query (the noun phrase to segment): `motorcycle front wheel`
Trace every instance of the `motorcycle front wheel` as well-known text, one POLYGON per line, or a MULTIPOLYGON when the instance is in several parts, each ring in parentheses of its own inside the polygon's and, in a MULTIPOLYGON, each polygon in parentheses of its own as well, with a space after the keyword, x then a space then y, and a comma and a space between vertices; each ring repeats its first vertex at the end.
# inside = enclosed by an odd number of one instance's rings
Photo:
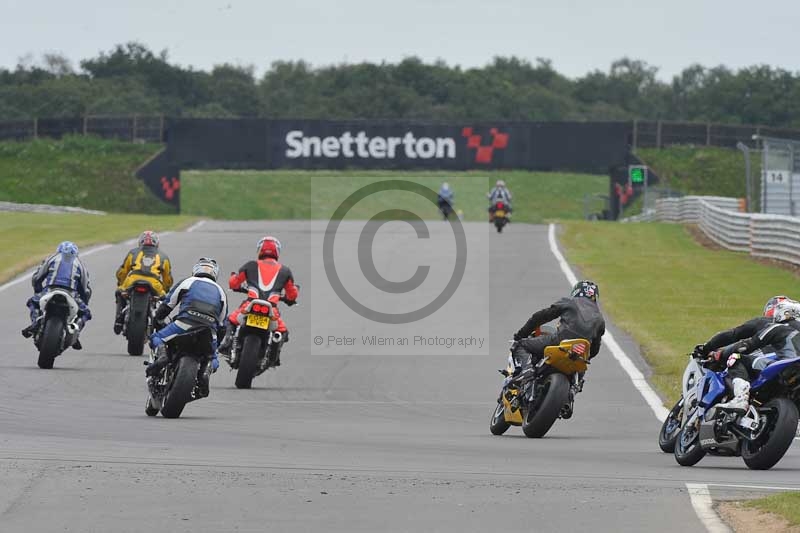
POLYGON ((781 459, 792 444, 795 437, 798 423, 798 410, 796 405, 791 401, 785 398, 775 398, 764 405, 762 409, 766 412, 765 428, 762 434, 755 440, 743 440, 741 448, 741 455, 748 468, 758 470, 764 470, 769 469, 781 459))
POLYGON ((490 432, 494 435, 502 435, 510 428, 510 424, 505 419, 504 406, 502 401, 498 401, 497 405, 490 420, 490 432))
POLYGON ((681 429, 676 439, 674 451, 674 455, 677 462, 682 466, 692 466, 698 462, 704 457, 706 453, 702 448, 700 444, 699 433, 694 427, 686 427, 681 429))
POLYGON ((660 429, 658 442, 661 450, 665 453, 673 453, 680 429, 681 419, 682 421, 683 399, 682 397, 673 407, 664 421, 660 429))
POLYGON ((542 389, 534 400, 534 404, 527 411, 522 425, 523 433, 530 438, 541 438, 547 433, 557 419, 563 406, 568 402, 570 385, 567 377, 560 373, 554 373, 547 376, 542 389))

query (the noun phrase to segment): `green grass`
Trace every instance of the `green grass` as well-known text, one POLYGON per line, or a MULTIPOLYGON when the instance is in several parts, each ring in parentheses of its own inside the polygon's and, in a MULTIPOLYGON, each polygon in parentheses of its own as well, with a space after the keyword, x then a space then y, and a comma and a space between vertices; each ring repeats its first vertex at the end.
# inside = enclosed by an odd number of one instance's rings
MULTIPOLYGON (((739 150, 713 147, 673 146, 661 149, 638 149, 636 153, 644 161, 662 178, 659 187, 667 187, 685 194, 725 196, 741 198, 746 197, 745 172, 744 156, 739 150)), ((754 187, 754 202, 758 205, 761 162, 760 152, 751 152, 751 177, 754 187)))
POLYGON ((746 502, 745 506, 754 508, 781 516, 789 522, 791 526, 796 526, 800 525, 800 492, 786 492, 746 502))
POLYGON ((58 243, 64 240, 72 240, 81 247, 102 243, 118 242, 135 237, 146 228, 158 231, 175 230, 187 226, 196 219, 186 216, 164 215, 157 216, 139 215, 101 215, 0 212, 0 261, 0 283, 36 264, 49 254, 54 252, 58 243))
POLYGON ((623 224, 608 222, 567 222, 560 238, 569 261, 580 269, 581 275, 593 279, 599 284, 604 312, 620 327, 629 332, 642 348, 643 354, 653 370, 652 382, 670 403, 680 395, 680 379, 689 353, 695 344, 705 341, 718 331, 732 327, 759 314, 766 300, 776 294, 795 294, 798 278, 790 272, 754 261, 746 254, 706 249, 695 242, 684 226, 658 223, 638 224, 623 224))
POLYGON ((0 142, 0 200, 4 201, 75 206, 106 211, 155 214, 172 212, 170 207, 156 198, 134 174, 134 170, 161 148, 155 144, 140 144, 80 136, 68 136, 60 140, 44 139, 21 142, 8 141, 0 142))
MULTIPOLYGON (((553 219, 583 219, 583 195, 607 194, 608 180, 607 176, 555 173, 539 173, 518 171, 498 172, 426 172, 370 171, 191 171, 182 173, 182 213, 225 219, 328 219, 347 196, 356 190, 377 181, 396 179, 419 183, 437 192, 442 181, 448 181, 456 193, 455 208, 463 211, 465 220, 485 220, 487 205, 486 194, 497 179, 504 179, 514 195, 514 221, 538 223, 553 219)), ((370 218, 380 210, 391 208, 405 208, 425 219, 438 217, 436 207, 426 200, 406 192, 392 194, 387 192, 368 197, 353 207, 349 218, 370 218)), ((593 211, 600 210, 594 204, 593 211)))

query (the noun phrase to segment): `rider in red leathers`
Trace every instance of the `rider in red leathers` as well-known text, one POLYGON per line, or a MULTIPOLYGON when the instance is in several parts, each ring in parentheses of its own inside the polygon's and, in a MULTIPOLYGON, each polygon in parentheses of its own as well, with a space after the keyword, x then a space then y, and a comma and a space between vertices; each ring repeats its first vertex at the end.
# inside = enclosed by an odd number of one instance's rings
MULTIPOLYGON (((255 298, 265 299, 273 304, 274 312, 274 319, 278 323, 277 331, 282 333, 283 337, 282 343, 288 342, 289 338, 288 331, 278 309, 278 302, 282 301, 291 306, 295 304, 299 294, 298 288, 295 284, 291 270, 285 265, 278 262, 282 245, 275 237, 265 236, 257 244, 257 260, 248 261, 237 272, 231 273, 229 280, 229 288, 235 291, 242 291, 246 283, 248 297, 228 318, 225 337, 219 347, 219 352, 229 357, 235 331, 239 323, 239 317, 246 308, 249 301, 255 298)), ((281 365, 279 355, 275 366, 281 365)))

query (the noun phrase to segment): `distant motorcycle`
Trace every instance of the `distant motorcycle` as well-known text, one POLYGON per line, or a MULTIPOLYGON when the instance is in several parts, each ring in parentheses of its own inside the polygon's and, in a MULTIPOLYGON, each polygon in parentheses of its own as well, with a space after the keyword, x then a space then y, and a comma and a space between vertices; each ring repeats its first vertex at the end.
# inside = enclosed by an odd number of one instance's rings
POLYGON ((508 206, 502 201, 497 201, 494 205, 492 211, 492 221, 498 233, 501 233, 504 227, 509 223, 509 219, 508 206))
POLYGON ((277 331, 278 323, 275 319, 275 313, 274 308, 279 300, 277 295, 273 295, 270 299, 263 299, 259 297, 258 291, 244 284, 239 292, 248 292, 249 302, 240 316, 240 324, 235 330, 229 363, 232 369, 236 369, 235 386, 240 389, 251 389, 253 379, 276 365, 284 340, 281 332, 277 331))
MULTIPOLYGON (((728 397, 725 379, 728 371, 717 372, 709 370, 697 378, 696 383, 686 394, 680 428, 674 447, 675 460, 682 466, 693 466, 707 454, 722 456, 740 456, 750 469, 765 470, 771 468, 781 459, 793 442, 798 424, 798 404, 800 400, 800 357, 775 362, 763 369, 751 384, 750 395, 751 404, 748 410, 723 409, 716 406, 728 397)), ((712 363, 708 359, 697 361, 704 366, 712 363)))
POLYGON ((39 349, 38 366, 43 369, 52 369, 55 357, 61 354, 77 340, 80 331, 78 316, 79 306, 73 295, 69 291, 58 288, 52 288, 39 299, 39 306, 41 313, 39 320, 39 326, 33 338, 35 346, 39 349))
POLYGON ((153 363, 163 353, 169 361, 157 376, 153 376, 146 379, 149 395, 146 402, 145 413, 149 416, 155 416, 160 412, 164 418, 179 418, 188 403, 208 396, 209 391, 201 383, 207 384, 211 369, 210 361, 212 357, 212 336, 210 330, 205 328, 192 331, 169 340, 162 348, 163 352, 151 352, 148 363, 153 363))
POLYGON ((439 209, 442 216, 444 220, 448 220, 454 212, 453 207, 451 202, 439 196, 438 203, 439 209))
POLYGON ((505 377, 497 404, 490 420, 490 432, 495 435, 502 435, 512 426, 522 426, 523 433, 530 438, 541 438, 546 434, 558 418, 567 419, 572 417, 575 394, 582 389, 583 377, 589 363, 590 343, 587 339, 563 340, 559 345, 545 347, 544 356, 533 368, 522 372, 512 354, 509 354, 507 368, 500 371, 505 377))
POLYGON ((144 280, 138 280, 127 291, 126 298, 127 304, 123 309, 123 334, 127 340, 127 350, 129 354, 138 356, 143 354, 146 339, 153 333, 152 318, 158 302, 157 296, 150 283, 144 280))

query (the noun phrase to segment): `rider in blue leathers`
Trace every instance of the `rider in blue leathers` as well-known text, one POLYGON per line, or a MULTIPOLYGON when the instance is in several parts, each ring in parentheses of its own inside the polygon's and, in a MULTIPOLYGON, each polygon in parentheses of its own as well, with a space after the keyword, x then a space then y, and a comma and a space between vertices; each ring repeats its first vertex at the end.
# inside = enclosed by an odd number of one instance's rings
MULTIPOLYGON (((21 333, 26 338, 30 337, 38 330, 41 313, 39 306, 39 302, 42 296, 52 288, 60 288, 69 291, 75 299, 79 307, 78 316, 79 332, 84 328, 86 322, 92 318, 88 304, 92 293, 88 271, 79 258, 79 251, 77 246, 69 241, 64 241, 58 245, 56 253, 44 260, 33 274, 31 282, 35 293, 26 303, 30 313, 31 325, 23 329, 21 333)), ((72 347, 77 350, 83 349, 77 337, 72 347)))
POLYGON ((444 182, 441 186, 438 193, 437 198, 437 202, 441 212, 449 214, 453 210, 454 192, 448 183, 444 182))
MULTIPOLYGON (((214 373, 219 366, 217 348, 217 334, 224 326, 227 313, 227 302, 225 292, 216 282, 220 269, 214 259, 202 258, 192 267, 192 275, 174 286, 157 309, 154 316, 156 325, 163 324, 163 320, 178 306, 178 313, 171 322, 151 335, 150 346, 155 350, 177 336, 195 331, 202 328, 210 328, 212 335, 212 353, 211 368, 214 373)), ((147 376, 156 376, 169 361, 163 353, 152 364, 148 365, 146 372, 147 376)), ((207 394, 208 382, 201 383, 207 394)), ((200 372, 203 376, 207 377, 206 373, 200 372)))

